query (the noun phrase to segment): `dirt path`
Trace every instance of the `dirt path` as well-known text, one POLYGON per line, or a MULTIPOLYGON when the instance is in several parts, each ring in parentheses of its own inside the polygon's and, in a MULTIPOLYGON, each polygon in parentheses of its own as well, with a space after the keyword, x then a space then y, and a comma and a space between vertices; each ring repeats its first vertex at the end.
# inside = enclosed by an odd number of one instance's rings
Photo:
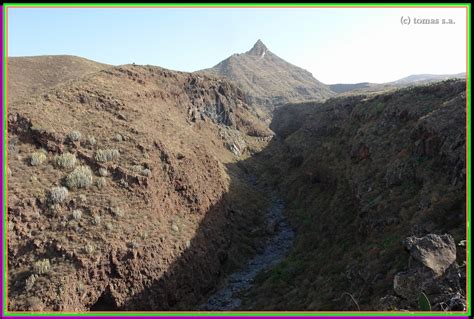
POLYGON ((275 231, 267 241, 264 248, 264 251, 253 258, 240 270, 230 275, 227 279, 226 285, 210 297, 207 302, 199 307, 200 310, 227 311, 238 309, 241 303, 240 295, 251 288, 255 277, 258 273, 274 266, 280 262, 289 252, 293 242, 294 234, 293 230, 287 224, 283 213, 284 207, 283 201, 275 196, 272 201, 272 205, 267 214, 267 224, 275 226, 275 231))

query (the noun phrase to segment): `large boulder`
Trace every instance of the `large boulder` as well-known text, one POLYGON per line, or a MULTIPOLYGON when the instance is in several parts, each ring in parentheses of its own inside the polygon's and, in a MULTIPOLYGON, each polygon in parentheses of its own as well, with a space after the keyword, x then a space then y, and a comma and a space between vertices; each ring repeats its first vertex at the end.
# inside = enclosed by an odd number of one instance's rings
POLYGON ((403 243, 410 253, 411 257, 433 271, 436 276, 441 276, 456 260, 456 246, 453 237, 447 234, 443 235, 429 234, 421 238, 413 236, 407 238, 403 243))
POLYGON ((427 295, 434 309, 441 310, 451 310, 463 308, 464 293, 461 287, 459 266, 456 263, 456 246, 453 237, 448 234, 443 235, 429 234, 421 238, 413 236, 405 239, 404 244, 410 254, 408 269, 407 271, 397 273, 394 278, 393 287, 396 294, 405 300, 413 307, 417 307, 418 298, 422 292, 427 295))

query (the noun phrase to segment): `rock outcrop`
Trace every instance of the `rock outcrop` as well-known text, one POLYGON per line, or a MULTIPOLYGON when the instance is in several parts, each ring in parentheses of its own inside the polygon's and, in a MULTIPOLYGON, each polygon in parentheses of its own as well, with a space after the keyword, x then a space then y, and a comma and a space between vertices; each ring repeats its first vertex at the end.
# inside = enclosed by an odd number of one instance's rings
MULTIPOLYGON (((410 255, 408 270, 396 274, 394 278, 393 288, 396 294, 412 307, 416 309, 419 297, 422 293, 426 294, 434 310, 453 311, 465 311, 465 293, 462 288, 460 269, 456 262, 456 246, 453 237, 447 234, 443 235, 429 234, 420 238, 413 236, 409 237, 403 242, 410 255)), ((396 307, 403 310, 403 301, 396 307)))

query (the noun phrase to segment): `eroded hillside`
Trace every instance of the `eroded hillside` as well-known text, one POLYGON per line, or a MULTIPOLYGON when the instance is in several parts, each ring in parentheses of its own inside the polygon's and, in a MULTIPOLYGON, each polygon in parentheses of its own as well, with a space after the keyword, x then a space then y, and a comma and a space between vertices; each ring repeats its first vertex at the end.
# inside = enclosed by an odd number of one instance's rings
POLYGON ((264 147, 271 138, 272 132, 255 117, 245 102, 241 91, 224 80, 206 76, 175 72, 156 67, 128 65, 104 70, 54 88, 41 94, 9 104, 8 117, 8 293, 10 310, 84 311, 89 310, 159 310, 189 308, 211 291, 228 270, 234 269, 258 249, 263 232, 257 230, 263 225, 263 212, 267 204, 265 196, 246 182, 242 172, 235 163, 237 158, 248 156, 264 147))

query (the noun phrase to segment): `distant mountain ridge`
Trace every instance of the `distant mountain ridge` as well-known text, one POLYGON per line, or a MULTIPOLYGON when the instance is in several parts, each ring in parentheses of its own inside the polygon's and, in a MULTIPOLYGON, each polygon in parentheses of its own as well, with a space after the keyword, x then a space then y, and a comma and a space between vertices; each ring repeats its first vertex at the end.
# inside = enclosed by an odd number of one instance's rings
POLYGON ((339 94, 344 93, 350 92, 359 93, 376 92, 416 85, 424 84, 451 79, 463 79, 466 77, 466 73, 457 73, 455 74, 416 74, 405 77, 394 81, 382 83, 376 83, 364 82, 352 84, 345 83, 331 84, 330 83, 329 87, 332 91, 339 94))
POLYGON ((263 106, 271 110, 279 106, 289 103, 309 101, 321 101, 336 95, 327 86, 316 79, 310 72, 285 61, 269 50, 261 40, 258 40, 250 50, 242 54, 234 54, 211 68, 199 71, 198 72, 208 73, 225 77, 233 81, 245 92, 250 103, 263 106))

